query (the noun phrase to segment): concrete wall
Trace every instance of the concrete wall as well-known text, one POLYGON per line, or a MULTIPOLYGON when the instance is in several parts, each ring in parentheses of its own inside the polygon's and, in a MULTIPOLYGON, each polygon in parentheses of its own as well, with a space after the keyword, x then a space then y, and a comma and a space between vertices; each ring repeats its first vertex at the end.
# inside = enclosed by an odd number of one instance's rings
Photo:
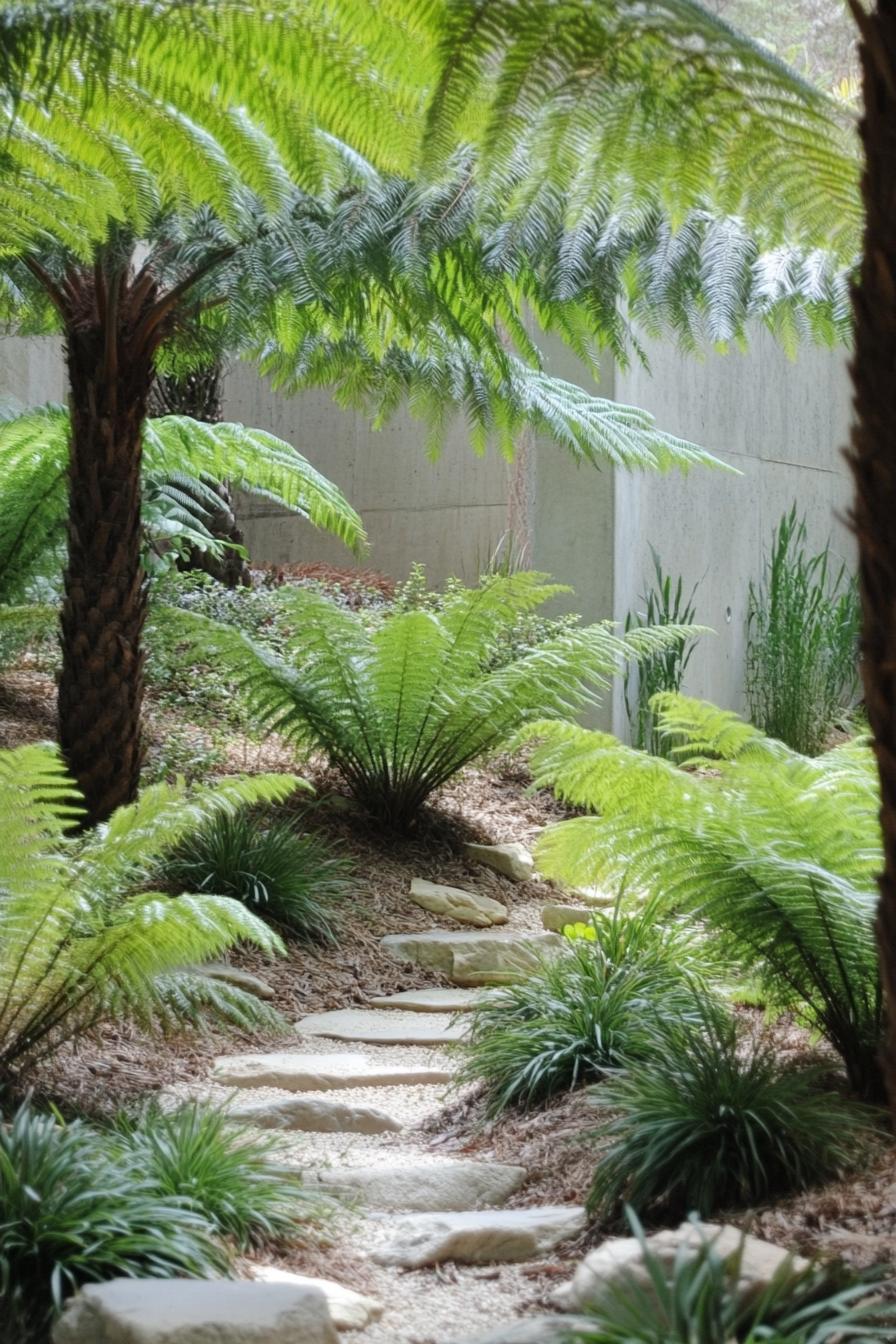
POLYGON ((0 411, 18 411, 50 402, 61 402, 65 400, 65 382, 61 343, 58 337, 36 338, 24 338, 12 336, 0 336, 0 411))
POLYGON ((696 468, 687 476, 652 477, 615 474, 614 587, 613 607, 617 619, 637 604, 650 568, 649 544, 657 548, 666 571, 683 574, 688 587, 699 579, 698 620, 717 631, 702 641, 689 668, 686 690, 738 710, 743 706, 743 666, 748 582, 758 577, 774 526, 794 501, 807 518, 811 545, 821 547, 828 539, 840 554, 852 560, 855 552, 845 522, 851 489, 842 451, 848 439, 851 395, 845 353, 807 349, 791 362, 765 332, 759 332, 747 354, 709 355, 702 361, 654 343, 649 346, 651 372, 636 368, 617 374, 616 398, 650 409, 664 429, 700 443, 739 471, 739 476, 696 468))
MULTIPOLYGON (((471 451, 462 424, 451 431, 440 459, 434 463, 427 458, 424 426, 402 413, 381 431, 373 431, 365 415, 340 409, 325 390, 307 392, 288 399, 275 394, 250 366, 238 365, 226 376, 224 409, 225 417, 269 430, 291 443, 341 488, 365 521, 371 544, 364 565, 403 578, 414 560, 425 564, 431 583, 441 583, 453 574, 472 583, 506 530, 508 515, 508 468, 497 452, 480 459, 471 451)), ((294 516, 284 514, 260 500, 245 499, 240 513, 250 551, 257 559, 278 563, 323 560, 343 567, 355 563, 344 546, 294 516)))

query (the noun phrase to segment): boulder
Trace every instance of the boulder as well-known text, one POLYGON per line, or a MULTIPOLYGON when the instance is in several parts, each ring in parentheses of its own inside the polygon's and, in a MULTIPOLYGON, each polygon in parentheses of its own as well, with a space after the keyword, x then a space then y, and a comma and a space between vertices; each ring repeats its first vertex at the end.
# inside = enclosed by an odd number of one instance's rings
POLYGON ((490 867, 512 880, 522 882, 530 880, 535 874, 535 866, 532 856, 524 846, 517 842, 492 845, 469 843, 464 844, 464 853, 467 858, 490 867))
POLYGON ((484 996, 482 992, 459 988, 425 988, 403 991, 391 995, 374 998, 368 1001, 368 1006, 372 1008, 427 1013, 452 1013, 470 1011, 483 1001, 484 996))
POLYGON ((410 898, 415 904, 435 914, 479 927, 487 927, 506 923, 509 917, 506 906, 488 897, 450 886, 442 885, 414 877, 411 883, 410 898))
POLYGON ((587 1223, 584 1210, 574 1205, 506 1210, 468 1211, 436 1215, 418 1214, 394 1218, 390 1225, 392 1239, 372 1250, 372 1258, 379 1263, 413 1269, 450 1261, 466 1264, 515 1263, 531 1260, 551 1250, 561 1242, 580 1233, 587 1223))
POLYGON ((182 1279, 161 1281, 155 1280, 118 1279, 85 1287, 71 1299, 51 1332, 53 1344, 337 1344, 338 1338, 324 1294, 319 1288, 300 1285, 182 1279))
POLYGON ((274 1088, 298 1092, 324 1091, 364 1087, 435 1084, 445 1084, 451 1081, 452 1073, 444 1069, 371 1064, 363 1055, 351 1053, 320 1055, 295 1052, 276 1052, 268 1054, 249 1054, 219 1057, 215 1062, 212 1074, 214 1081, 229 1086, 245 1088, 274 1088))
POLYGON ((617 898, 615 894, 593 886, 572 889, 572 894, 585 905, 592 907, 612 907, 616 904, 617 898))
POLYGON ((464 1038, 465 1030, 449 1013, 422 1015, 411 1012, 389 1012, 363 1008, 351 1008, 309 1015, 301 1019, 295 1026, 300 1034, 368 1044, 433 1046, 454 1043, 464 1038))
POLYGON ((441 973, 458 985, 470 987, 512 983, 524 978, 537 968, 540 957, 565 949, 566 943, 562 936, 548 932, 522 934, 504 930, 475 931, 441 931, 388 935, 380 941, 385 951, 399 960, 441 973))
MULTIPOLYGON (((738 1282, 739 1290, 745 1298, 766 1288, 778 1270, 790 1259, 796 1269, 805 1269, 809 1263, 772 1244, 742 1233, 740 1229, 728 1225, 696 1224, 687 1221, 676 1228, 649 1236, 645 1243, 665 1271, 670 1274, 683 1248, 697 1250, 704 1241, 710 1242, 720 1259, 728 1260, 743 1249, 738 1282)), ((578 1267, 571 1282, 558 1289, 553 1296, 554 1304, 566 1311, 582 1311, 596 1304, 610 1285, 631 1284, 639 1292, 652 1292, 652 1280, 644 1262, 641 1244, 636 1237, 608 1239, 585 1257, 578 1267)))
POLYGON ((258 1128, 307 1132, 372 1134, 400 1131, 403 1127, 401 1123, 386 1113, 375 1108, 332 1100, 326 1097, 297 1096, 232 1106, 228 1113, 235 1120, 258 1128))
POLYGON ((441 1158, 425 1163, 416 1163, 407 1159, 400 1164, 302 1170, 303 1184, 306 1188, 320 1188, 324 1193, 359 1202, 363 1207, 383 1211, 400 1210, 433 1212, 471 1210, 503 1203, 520 1188, 528 1173, 524 1167, 458 1159, 441 1158))
POLYGON ((272 1266, 258 1266, 253 1271, 253 1280, 265 1283, 288 1284, 298 1287, 319 1289, 326 1299, 334 1326, 338 1331, 362 1330, 382 1316, 384 1308, 380 1302, 333 1281, 303 1276, 272 1266))
POLYGON ((549 904, 542 908, 542 923, 545 929, 561 934, 566 926, 578 924, 589 924, 593 913, 593 909, 560 904, 549 904))

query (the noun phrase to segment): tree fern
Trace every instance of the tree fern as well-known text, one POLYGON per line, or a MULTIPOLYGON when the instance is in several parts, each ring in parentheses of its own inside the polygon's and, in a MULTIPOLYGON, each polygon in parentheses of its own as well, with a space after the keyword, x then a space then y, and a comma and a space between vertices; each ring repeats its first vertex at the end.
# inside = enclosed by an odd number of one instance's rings
POLYGON ((613 738, 568 725, 541 724, 527 730, 542 740, 532 763, 537 783, 553 787, 561 798, 599 813, 552 826, 539 844, 539 862, 545 873, 577 883, 625 884, 666 900, 670 908, 690 910, 715 929, 729 955, 756 975, 773 1005, 793 1012, 840 1053, 853 1087, 867 1098, 879 1100, 882 1086, 878 1059, 883 1015, 873 929, 881 851, 876 773, 870 746, 857 740, 817 758, 801 757, 728 714, 679 696, 661 696, 654 702, 660 728, 674 735, 680 759, 712 765, 711 771, 686 770, 623 746, 613 738))
MULTIPOLYGON (((215 544, 204 525, 208 518, 202 507, 207 482, 227 479, 240 488, 262 495, 308 519, 358 551, 366 541, 361 520, 341 492, 290 445, 268 433, 231 423, 210 425, 181 416, 168 416, 146 422, 143 433, 144 521, 147 548, 163 544, 168 547, 189 542, 215 544)), ((8 602, 21 595, 34 575, 59 573, 65 531, 69 418, 64 408, 48 406, 0 422, 0 596, 8 602)))
POLYGON ((214 985, 189 965, 208 960, 239 941, 249 941, 269 952, 278 951, 280 940, 239 902, 211 894, 172 895, 146 890, 149 865, 217 812, 260 802, 281 801, 300 783, 292 776, 237 777, 187 795, 183 786, 159 785, 144 791, 138 803, 115 813, 106 827, 84 839, 71 838, 70 829, 81 814, 80 801, 55 750, 36 746, 0 752, 0 1080, 23 1076, 29 1068, 67 1041, 112 1017, 127 1016, 149 1027, 200 1019, 208 1010, 243 1025, 275 1021, 275 1016, 250 996, 230 986, 214 985))
POLYGON ((532 611, 558 591, 543 575, 525 572, 491 578, 478 588, 451 592, 438 612, 413 610, 391 616, 373 630, 357 616, 312 591, 293 590, 282 595, 284 611, 296 632, 281 659, 233 629, 186 612, 166 611, 163 621, 190 641, 193 656, 209 657, 232 677, 256 722, 301 746, 324 749, 370 814, 387 824, 407 828, 429 795, 463 766, 504 743, 521 725, 534 718, 567 716, 587 705, 626 659, 682 639, 683 629, 643 630, 622 638, 607 623, 581 628, 542 643, 517 660, 488 672, 489 659, 502 632, 524 612, 532 611))

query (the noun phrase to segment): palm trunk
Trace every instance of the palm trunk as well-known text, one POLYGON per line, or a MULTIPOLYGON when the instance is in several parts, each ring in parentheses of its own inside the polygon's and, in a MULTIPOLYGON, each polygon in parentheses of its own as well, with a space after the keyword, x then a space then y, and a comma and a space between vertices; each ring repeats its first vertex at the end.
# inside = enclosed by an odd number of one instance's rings
POLYGON ((150 312, 157 296, 155 284, 145 277, 138 287, 125 269, 106 276, 99 269, 70 275, 66 284, 65 338, 71 413, 68 546, 62 613, 62 666, 58 700, 59 740, 71 772, 85 797, 88 824, 97 823, 136 797, 142 758, 140 717, 143 694, 142 632, 146 614, 146 587, 141 561, 141 429, 153 376, 154 340, 148 340, 140 320, 150 312))
POLYGON ((879 767, 884 854, 877 931, 889 1031, 881 1060, 891 1104, 896 1116, 896 420, 894 394, 896 383, 896 0, 880 0, 874 13, 868 16, 857 0, 850 3, 861 30, 865 111, 861 131, 865 154, 863 192, 866 214, 864 249, 859 282, 854 289, 855 351, 853 366, 855 421, 849 458, 855 481, 854 524, 858 540, 863 611, 863 673, 866 702, 879 767))

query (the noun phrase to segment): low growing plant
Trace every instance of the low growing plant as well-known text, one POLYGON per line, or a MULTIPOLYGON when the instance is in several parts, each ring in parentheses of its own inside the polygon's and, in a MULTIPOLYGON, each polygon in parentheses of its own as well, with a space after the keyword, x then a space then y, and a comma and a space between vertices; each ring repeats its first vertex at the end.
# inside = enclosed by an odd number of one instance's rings
POLYGON ((133 1152, 125 1151, 107 1135, 79 1121, 66 1124, 25 1105, 0 1125, 0 1310, 5 1340, 19 1344, 46 1341, 51 1321, 67 1298, 80 1284, 120 1277, 214 1277, 228 1272, 229 1254, 215 1238, 209 1221, 181 1195, 161 1192, 159 1182, 133 1152))
POLYGON ((593 1136, 610 1144, 600 1155, 588 1203, 591 1211, 603 1221, 617 1219, 627 1204, 639 1214, 677 1218, 692 1210, 705 1218, 721 1210, 752 1205, 806 1188, 861 1166, 871 1150, 880 1115, 841 1096, 831 1087, 829 1066, 788 1062, 768 1040, 750 1035, 726 1010, 717 1009, 686 1020, 658 1015, 652 1020, 653 1047, 646 1061, 634 1059, 594 1091, 594 1102, 611 1117, 593 1136))
POLYGON ((135 804, 118 810, 106 825, 83 837, 69 831, 81 814, 80 799, 54 748, 31 746, 0 752, 0 1083, 22 1079, 34 1064, 52 1054, 59 1046, 110 1019, 131 1018, 150 1028, 201 1021, 210 1013, 243 1026, 279 1023, 279 1017, 252 995, 189 969, 246 940, 273 954, 283 948, 277 935, 239 901, 209 892, 174 895, 149 889, 149 873, 162 857, 219 811, 284 800, 302 782, 290 775, 239 776, 189 794, 182 784, 149 787, 135 804))
POLYGON ((189 890, 233 896, 285 932, 303 939, 332 943, 336 941, 335 924, 341 903, 351 886, 351 862, 336 854, 331 844, 314 834, 297 832, 288 820, 265 821, 246 809, 215 815, 183 842, 164 869, 167 880, 189 890))
MULTIPOLYGON (((623 693, 633 746, 656 754, 668 754, 668 741, 656 731, 651 704, 653 697, 660 692, 680 692, 685 673, 697 644, 695 636, 626 668, 623 678, 623 693)), ((643 594, 644 610, 629 612, 625 621, 625 632, 646 627, 693 624, 696 614, 695 599, 699 583, 694 585, 689 596, 685 597, 682 576, 675 580, 663 571, 658 553, 651 547, 655 583, 643 594)))
POLYGON ((614 671, 631 657, 669 647, 688 633, 675 629, 634 631, 623 638, 604 623, 575 629, 538 645, 512 662, 490 670, 490 663, 506 629, 560 591, 539 574, 524 573, 493 577, 475 590, 458 589, 446 597, 439 611, 411 610, 390 617, 374 627, 318 594, 296 589, 281 595, 293 634, 282 658, 223 625, 181 612, 168 612, 165 619, 223 669, 243 691, 255 722, 304 748, 322 749, 344 776, 356 798, 383 825, 407 829, 431 793, 469 763, 504 744, 523 725, 534 718, 563 718, 592 702, 614 671))
POLYGON ((589 1309, 590 1323, 570 1329, 569 1344, 722 1344, 828 1344, 848 1340, 867 1341, 893 1338, 896 1305, 881 1299, 881 1273, 874 1271, 856 1275, 835 1264, 813 1264, 803 1269, 785 1261, 762 1292, 744 1293, 741 1272, 744 1246, 734 1255, 722 1256, 707 1237, 695 1247, 683 1245, 670 1269, 649 1247, 638 1219, 629 1213, 632 1230, 641 1242, 645 1276, 615 1275, 589 1309))
POLYGON ((764 992, 769 1008, 793 1012, 799 1021, 830 1044, 842 1059, 852 1088, 867 1102, 880 1102, 884 1094, 879 1056, 883 1027, 883 1003, 874 935, 878 875, 882 867, 878 780, 873 754, 867 742, 858 739, 816 758, 800 756, 724 710, 679 696, 660 696, 653 702, 660 730, 675 735, 677 759, 691 768, 637 752, 610 736, 567 725, 544 723, 528 730, 541 741, 530 764, 537 784, 552 787, 560 798, 596 813, 551 826, 538 843, 540 871, 576 885, 627 886, 707 924, 735 973, 738 968, 764 992))
POLYGON ((813 555, 809 552, 805 520, 798 518, 795 505, 777 526, 760 584, 750 584, 746 670, 746 690, 751 718, 760 729, 803 754, 812 755, 822 750, 834 727, 854 704, 858 683, 860 607, 857 581, 842 562, 836 565, 828 547, 813 555))
POLYGON ((655 1045, 653 1019, 673 1014, 688 1019, 698 1014, 706 989, 702 976, 708 965, 707 955, 691 931, 674 922, 657 924, 655 907, 629 915, 617 910, 596 913, 588 927, 573 927, 566 950, 542 961, 538 969, 519 983, 492 992, 472 1011, 461 1082, 485 1082, 489 1115, 495 1115, 512 1106, 530 1108, 545 1103, 555 1096, 593 1081, 628 1061, 651 1055, 655 1045))

